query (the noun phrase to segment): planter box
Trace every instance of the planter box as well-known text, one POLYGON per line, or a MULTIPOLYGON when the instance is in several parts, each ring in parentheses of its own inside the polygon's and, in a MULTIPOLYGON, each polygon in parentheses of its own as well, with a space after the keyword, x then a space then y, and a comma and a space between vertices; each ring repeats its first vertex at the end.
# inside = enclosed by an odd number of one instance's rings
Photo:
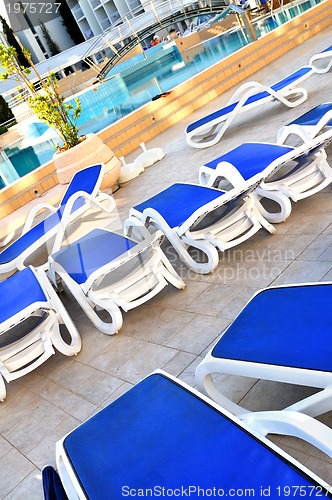
POLYGON ((108 189, 115 185, 119 176, 121 167, 121 163, 110 148, 100 139, 98 135, 93 134, 89 134, 84 141, 73 148, 63 152, 54 154, 53 161, 57 174, 60 185, 69 183, 74 174, 81 169, 93 164, 102 163, 105 165, 105 172, 104 179, 100 189, 108 189))

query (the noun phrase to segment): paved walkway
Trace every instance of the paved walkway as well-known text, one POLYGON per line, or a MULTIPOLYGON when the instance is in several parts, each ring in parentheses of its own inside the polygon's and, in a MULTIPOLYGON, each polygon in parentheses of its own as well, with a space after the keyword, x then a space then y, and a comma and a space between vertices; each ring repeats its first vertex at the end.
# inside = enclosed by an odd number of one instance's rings
MULTIPOLYGON (((73 359, 57 353, 39 369, 23 378, 9 384, 7 399, 0 407, 0 499, 42 499, 41 469, 46 463, 55 465, 55 443, 61 437, 101 408, 104 407, 154 369, 162 368, 193 386, 195 369, 207 351, 255 291, 265 286, 298 282, 328 281, 332 279, 332 200, 330 188, 312 197, 296 204, 290 217, 285 223, 279 224, 275 236, 261 231, 246 243, 224 254, 217 269, 209 275, 195 275, 181 264, 170 248, 166 248, 167 254, 183 277, 187 285, 185 291, 179 291, 170 286, 148 303, 124 315, 124 325, 119 334, 112 337, 105 336, 95 329, 68 293, 61 295, 82 336, 83 346, 81 353, 73 359)), ((275 102, 241 116, 216 147, 205 150, 192 150, 186 144, 183 132, 187 123, 224 104, 232 93, 227 93, 150 142, 147 147, 162 146, 166 157, 115 194, 118 210, 109 217, 95 213, 85 216, 76 234, 98 224, 120 230, 130 207, 175 181, 198 181, 198 166, 246 140, 274 141, 279 127, 319 103, 330 100, 331 72, 326 75, 314 75, 303 84, 309 90, 309 100, 298 109, 288 109, 275 102)), ((280 384, 252 380, 237 381, 232 377, 225 377, 222 381, 228 394, 252 409, 266 409, 281 406, 298 397, 301 389, 280 384)), ((261 82, 273 82, 302 65, 308 63, 309 56, 331 45, 328 29, 254 75, 261 82)), ((332 461, 309 446, 292 438, 276 437, 278 443, 291 454, 332 484, 332 461)), ((321 417, 332 428, 332 412, 321 417)))

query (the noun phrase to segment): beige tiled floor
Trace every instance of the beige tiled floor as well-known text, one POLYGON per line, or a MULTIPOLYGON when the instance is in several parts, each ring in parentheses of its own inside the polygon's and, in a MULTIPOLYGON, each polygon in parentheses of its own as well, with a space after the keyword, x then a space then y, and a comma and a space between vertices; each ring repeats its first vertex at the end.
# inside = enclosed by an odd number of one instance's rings
MULTIPOLYGON (((62 436, 101 408, 105 406, 154 369, 162 368, 194 386, 195 368, 209 348, 257 289, 273 284, 309 281, 332 280, 332 201, 330 187, 312 198, 295 204, 289 220, 277 226, 277 234, 271 235, 262 230, 248 242, 222 255, 217 269, 209 275, 196 275, 181 264, 171 248, 165 246, 165 251, 186 282, 186 290, 178 291, 170 285, 151 301, 137 309, 124 314, 124 326, 116 336, 108 337, 96 330, 67 292, 62 297, 82 336, 83 346, 81 353, 73 360, 58 353, 33 373, 9 384, 7 398, 0 408, 0 499, 42 499, 40 468, 47 463, 55 465, 55 444, 62 436)), ((186 144, 183 132, 186 124, 225 103, 231 94, 227 93, 150 142, 147 147, 162 146, 165 152, 165 158, 145 171, 142 175, 115 193, 118 210, 109 216, 93 213, 84 217, 78 232, 87 231, 91 226, 100 225, 120 230, 131 206, 176 181, 197 181, 198 168, 202 162, 213 158, 247 140, 275 141, 278 127, 319 103, 330 100, 331 73, 324 75, 314 75, 303 85, 309 90, 309 99, 298 109, 291 110, 275 102, 241 116, 219 144, 207 150, 192 150, 186 144)), ((302 389, 274 383, 250 380, 239 381, 231 377, 221 377, 225 392, 253 409, 278 407, 297 397, 302 389)), ((330 45, 329 30, 325 30, 255 75, 258 81, 272 83, 307 62, 310 55, 318 52, 330 45)), ((291 438, 275 437, 280 445, 332 484, 332 462, 309 446, 291 438)), ((321 418, 332 427, 332 412, 321 418)))

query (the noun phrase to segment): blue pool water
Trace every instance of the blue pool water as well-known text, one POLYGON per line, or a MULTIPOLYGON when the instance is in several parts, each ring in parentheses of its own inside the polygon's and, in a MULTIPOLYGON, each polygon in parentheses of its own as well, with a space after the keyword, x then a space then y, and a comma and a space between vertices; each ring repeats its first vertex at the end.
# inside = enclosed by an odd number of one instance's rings
MULTIPOLYGON (((223 34, 190 49, 181 56, 176 46, 171 44, 161 44, 150 49, 144 53, 118 65, 110 71, 105 82, 97 85, 93 88, 78 95, 81 101, 83 110, 78 122, 79 127, 82 134, 95 133, 115 122, 151 100, 155 96, 169 90, 245 46, 249 42, 244 31, 234 30, 223 34)), ((28 147, 21 145, 4 150, 15 170, 7 178, 0 159, 1 177, 8 183, 12 182, 15 171, 19 177, 48 161, 52 158, 58 139, 41 141, 46 130, 41 131, 33 124, 29 131, 30 138, 28 147), (39 144, 33 144, 33 138, 39 144)), ((323 0, 306 0, 300 4, 286 7, 277 13, 253 24, 259 38, 317 4, 323 0)))

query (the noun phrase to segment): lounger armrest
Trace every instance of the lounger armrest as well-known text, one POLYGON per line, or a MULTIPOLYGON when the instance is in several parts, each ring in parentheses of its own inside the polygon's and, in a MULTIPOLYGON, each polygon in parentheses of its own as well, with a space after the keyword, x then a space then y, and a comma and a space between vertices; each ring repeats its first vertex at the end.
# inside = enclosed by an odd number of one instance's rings
POLYGON ((312 67, 314 72, 320 74, 327 73, 330 69, 332 66, 332 50, 328 50, 321 52, 311 57, 309 61, 309 65, 312 67), (323 59, 330 59, 330 61, 326 62, 325 66, 319 67, 315 66, 315 61, 321 60, 325 60, 323 59))
POLYGON ((234 94, 228 102, 228 105, 232 104, 237 101, 239 101, 236 107, 241 107, 251 96, 259 93, 264 92, 268 93, 272 98, 281 102, 289 107, 294 107, 304 102, 307 98, 307 92, 305 89, 293 86, 291 87, 289 86, 279 90, 275 90, 271 87, 257 82, 248 82, 240 87, 234 94), (292 102, 287 98, 291 95, 300 93, 302 96, 292 102))
POLYGON ((99 191, 96 197, 96 198, 91 197, 90 199, 91 203, 95 205, 102 210, 108 213, 110 213, 115 209, 116 205, 114 198, 110 195, 107 194, 100 191, 99 191), (107 201, 107 206, 101 205, 103 204, 100 203, 104 201, 107 201))
POLYGON ((269 90, 269 87, 267 87, 260 83, 255 81, 250 81, 240 86, 235 92, 227 103, 228 105, 238 101, 240 96, 246 92, 246 98, 260 91, 266 90, 268 88, 269 90))
POLYGON ((56 212, 58 208, 51 205, 47 203, 39 203, 33 207, 32 208, 28 214, 22 231, 22 235, 29 231, 32 228, 34 220, 38 213, 42 210, 46 210, 52 212, 50 213, 54 213, 56 212))
POLYGON ((283 411, 276 411, 256 412, 239 415, 240 419, 249 426, 264 435, 271 434, 277 434, 293 436, 303 440, 318 448, 332 458, 332 429, 315 419, 309 416, 299 412, 289 411, 283 411))
POLYGON ((123 227, 123 232, 126 237, 132 238, 139 242, 151 237, 151 234, 159 234, 155 237, 158 238, 160 235, 160 230, 157 229, 154 233, 151 233, 145 224, 145 220, 144 222, 134 215, 130 215, 125 221, 123 227))
POLYGON ((312 141, 312 137, 310 135, 304 128, 300 126, 295 124, 292 124, 281 128, 278 132, 277 139, 277 144, 282 145, 286 145, 287 143, 288 138, 292 135, 296 136, 304 143, 312 141))
POLYGON ((83 191, 78 191, 70 197, 70 198, 67 202, 63 211, 62 217, 53 246, 51 253, 54 253, 60 249, 65 233, 67 227, 70 221, 70 215, 71 217, 73 207, 76 201, 80 198, 84 198, 88 202, 96 206, 100 209, 108 212, 112 211, 115 207, 115 202, 111 196, 101 193, 100 198, 102 200, 106 199, 108 200, 112 200, 111 207, 106 208, 91 195, 83 191))

